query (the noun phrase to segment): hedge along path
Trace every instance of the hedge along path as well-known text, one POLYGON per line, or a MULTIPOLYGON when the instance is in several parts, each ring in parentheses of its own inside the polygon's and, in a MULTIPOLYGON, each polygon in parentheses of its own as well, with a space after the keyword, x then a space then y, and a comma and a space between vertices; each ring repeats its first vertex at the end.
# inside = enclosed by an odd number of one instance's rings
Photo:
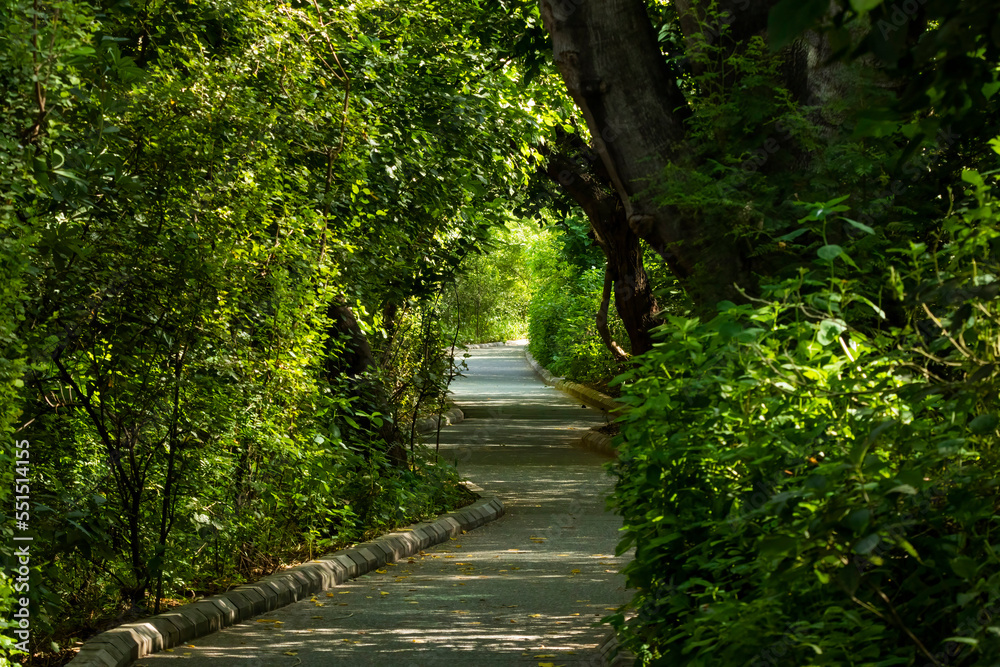
POLYGON ((432 546, 325 591, 240 624, 140 660, 139 664, 153 666, 169 660, 186 660, 185 666, 393 665, 403 667, 522 665, 605 665, 609 628, 596 623, 628 599, 619 570, 627 558, 613 556, 621 520, 604 508, 613 482, 602 466, 609 458, 574 446, 587 429, 607 420, 599 413, 539 382, 524 359, 523 344, 473 350, 467 374, 455 383, 455 400, 465 413, 465 421, 441 431, 441 455, 458 463, 459 471, 483 488, 483 495, 502 502, 505 514, 496 520, 432 546))

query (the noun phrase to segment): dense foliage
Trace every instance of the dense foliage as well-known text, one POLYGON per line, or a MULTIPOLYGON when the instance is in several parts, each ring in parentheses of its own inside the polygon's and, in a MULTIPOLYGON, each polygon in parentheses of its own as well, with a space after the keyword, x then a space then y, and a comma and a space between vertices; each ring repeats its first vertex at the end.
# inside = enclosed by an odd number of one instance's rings
POLYGON ((442 318, 445 329, 456 333, 458 343, 481 343, 525 338, 528 328, 528 308, 537 289, 538 273, 532 270, 534 259, 547 242, 548 233, 530 221, 511 221, 504 227, 498 227, 477 253, 466 258, 451 290, 444 296, 442 318))
MULTIPOLYGON (((556 226, 549 241, 533 258, 533 268, 540 285, 530 304, 529 348, 533 356, 554 374, 582 382, 601 384, 617 374, 621 366, 597 336, 595 316, 600 304, 604 273, 602 253, 587 236, 588 224, 576 217, 567 217, 556 226)), ((618 339, 628 343, 619 319, 613 316, 608 326, 618 339)))
MULTIPOLYGON (((624 400, 633 407, 620 421, 618 483, 612 502, 625 522, 621 551, 635 547, 635 559, 625 570, 636 598, 610 620, 645 665, 993 664, 1000 656, 995 618, 1000 605, 1000 571, 992 529, 997 511, 996 290, 996 169, 997 37, 983 3, 849 3, 831 13, 829 2, 788 2, 774 6, 768 39, 741 30, 740 3, 658 4, 659 41, 688 106, 682 150, 670 146, 671 162, 655 182, 642 184, 658 205, 689 224, 717 225, 753 263, 754 277, 732 301, 700 303, 693 313, 664 312, 656 347, 619 378, 624 400), (835 48, 816 77, 827 96, 808 98, 787 86, 787 49, 808 49, 816 34, 790 46, 806 26, 834 33, 835 48)), ((590 353, 565 338, 544 354, 592 364, 590 353)), ((596 304, 601 285, 592 281, 585 293, 596 304)), ((699 281, 718 280, 712 273, 694 271, 699 281)))
MULTIPOLYGON (((0 421, 4 516, 9 516, 14 438, 30 443, 33 651, 61 650, 51 646, 249 577, 464 501, 453 469, 426 457, 409 436, 412 417, 439 407, 451 372, 442 351, 451 339, 435 311, 471 250, 510 214, 534 139, 551 122, 520 104, 507 53, 513 38, 502 7, 364 2, 345 7, 320 3, 216 2, 154 3, 4 0, 0 10, 0 275, 0 421), (403 431, 410 447, 402 459, 395 432, 403 431)), ((9 565, 12 525, 5 520, 1 549, 9 565)), ((0 580, 1 609, 11 590, 0 580)))
MULTIPOLYGON (((996 299, 998 189, 974 171, 966 173, 969 188, 935 244, 913 243, 896 254, 885 277, 907 318, 898 326, 885 322, 883 308, 862 296, 848 256, 823 245, 813 267, 766 289, 765 297, 746 305, 720 304, 718 316, 708 321, 672 316, 660 331, 660 344, 626 375, 630 411, 624 419, 616 505, 625 519, 623 549, 635 544, 636 560, 626 568, 630 584, 638 588, 634 618, 615 617, 634 647, 653 664, 992 664, 1000 655, 994 619, 1000 602, 1000 566, 992 534, 997 510, 997 426, 996 363, 999 316, 996 299), (864 326, 874 312, 884 321, 874 329, 864 326)), ((848 207, 817 204, 802 221, 807 228, 848 207)))

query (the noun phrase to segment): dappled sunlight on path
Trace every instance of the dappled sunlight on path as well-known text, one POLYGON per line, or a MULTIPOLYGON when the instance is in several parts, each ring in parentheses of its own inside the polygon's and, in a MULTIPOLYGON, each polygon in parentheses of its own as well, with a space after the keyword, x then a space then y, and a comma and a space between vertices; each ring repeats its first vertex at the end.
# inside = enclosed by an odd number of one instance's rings
POLYGON ((441 431, 441 456, 457 462, 461 473, 504 501, 507 514, 497 521, 323 593, 165 653, 142 659, 140 665, 178 658, 206 665, 373 665, 392 664, 401 667, 468 665, 601 665, 597 647, 610 629, 596 624, 628 598, 618 571, 626 559, 613 556, 620 520, 604 508, 612 482, 602 467, 607 459, 572 447, 588 427, 604 423, 604 417, 536 381, 523 359, 522 346, 477 350, 469 361, 470 371, 457 383, 455 401, 466 413, 466 421, 441 431))

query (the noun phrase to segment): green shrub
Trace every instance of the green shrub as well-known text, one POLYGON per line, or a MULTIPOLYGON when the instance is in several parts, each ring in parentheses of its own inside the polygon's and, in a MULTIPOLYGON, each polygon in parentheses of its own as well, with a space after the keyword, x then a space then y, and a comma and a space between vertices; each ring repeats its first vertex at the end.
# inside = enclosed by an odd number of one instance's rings
MULTIPOLYGON (((623 517, 625 535, 618 552, 635 546, 635 559, 625 568, 629 585, 638 591, 628 609, 609 618, 646 665, 895 665, 994 664, 1000 657, 1000 561, 996 536, 998 455, 1000 305, 997 301, 997 198, 977 173, 966 174, 973 196, 968 206, 946 220, 939 245, 914 244, 899 251, 888 276, 896 321, 887 321, 876 296, 865 297, 848 268, 854 263, 839 246, 821 245, 815 267, 765 289, 765 298, 740 307, 724 301, 711 321, 669 315, 654 350, 622 377, 631 411, 622 418, 614 505, 623 517)), ((804 222, 824 226, 828 213, 846 210, 834 202, 816 207, 804 222)))
MULTIPOLYGON (((581 382, 598 383, 606 381, 619 372, 620 366, 598 337, 595 318, 600 305, 603 286, 603 256, 600 250, 592 246, 586 236, 587 223, 570 218, 565 223, 566 230, 553 240, 548 248, 535 252, 533 267, 540 284, 532 299, 529 309, 529 350, 536 359, 553 373, 581 382)), ((612 305, 609 314, 609 326, 613 338, 628 350, 628 337, 612 305)))

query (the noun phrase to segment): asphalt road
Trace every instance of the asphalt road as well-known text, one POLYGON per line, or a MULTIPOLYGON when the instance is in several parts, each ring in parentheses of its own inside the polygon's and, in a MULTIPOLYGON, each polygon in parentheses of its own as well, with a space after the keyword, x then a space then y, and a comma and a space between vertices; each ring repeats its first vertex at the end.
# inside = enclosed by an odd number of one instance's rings
POLYGON ((159 665, 166 660, 185 660, 185 667, 365 665, 392 665, 396 667, 535 665, 601 665, 598 647, 610 630, 597 622, 628 598, 618 571, 627 559, 613 557, 621 520, 604 507, 613 482, 602 467, 607 458, 572 446, 586 429, 605 422, 601 415, 538 381, 525 361, 522 345, 474 350, 465 376, 454 384, 455 401, 466 413, 465 421, 441 431, 441 454, 457 464, 462 475, 503 500, 507 512, 501 519, 414 556, 300 602, 163 653, 141 659, 138 665, 159 665))

